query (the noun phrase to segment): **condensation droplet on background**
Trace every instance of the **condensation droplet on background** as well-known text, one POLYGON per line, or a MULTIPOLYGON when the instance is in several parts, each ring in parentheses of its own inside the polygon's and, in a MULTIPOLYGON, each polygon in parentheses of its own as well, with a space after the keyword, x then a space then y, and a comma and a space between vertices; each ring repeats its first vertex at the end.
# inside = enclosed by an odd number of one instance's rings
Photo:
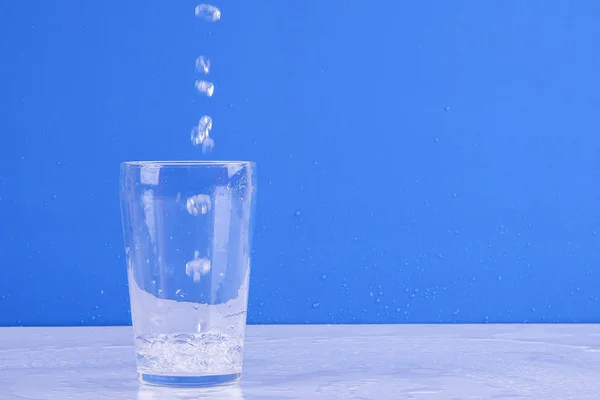
POLYGON ((206 116, 201 117, 197 125, 192 129, 191 136, 191 141, 195 146, 203 143, 209 136, 210 131, 212 128, 213 121, 212 123, 212 117, 204 115, 206 116))
POLYGON ((186 204, 186 208, 189 213, 194 216, 203 215, 207 214, 211 208, 211 200, 209 196, 202 194, 198 194, 187 199, 186 204))
POLYGON ((196 60, 196 71, 201 73, 208 74, 210 71, 210 66, 211 64, 209 59, 203 56, 199 56, 196 60))
POLYGON ((195 82, 195 86, 198 91, 199 92, 207 96, 207 97, 211 97, 214 93, 214 84, 210 82, 202 80, 198 80, 195 82))
POLYGON ((221 17, 221 13, 220 9, 213 5, 207 4, 199 4, 195 9, 195 16, 201 18, 209 22, 214 22, 218 21, 221 17))

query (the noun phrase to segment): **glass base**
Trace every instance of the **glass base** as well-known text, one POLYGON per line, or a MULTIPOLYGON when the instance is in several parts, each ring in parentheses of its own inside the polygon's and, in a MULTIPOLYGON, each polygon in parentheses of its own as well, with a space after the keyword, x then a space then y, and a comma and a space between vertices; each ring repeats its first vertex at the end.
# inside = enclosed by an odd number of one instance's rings
POLYGON ((149 385, 175 387, 186 387, 190 388, 199 387, 208 387, 232 384, 238 382, 241 376, 241 373, 221 375, 197 376, 173 376, 157 375, 138 372, 138 377, 141 383, 149 385))

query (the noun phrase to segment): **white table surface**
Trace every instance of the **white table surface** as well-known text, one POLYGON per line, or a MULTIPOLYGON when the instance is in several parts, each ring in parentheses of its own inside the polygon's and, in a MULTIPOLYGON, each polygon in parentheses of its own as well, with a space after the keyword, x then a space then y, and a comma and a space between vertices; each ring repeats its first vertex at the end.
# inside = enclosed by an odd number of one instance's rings
POLYGON ((0 399, 36 400, 103 399, 167 400, 172 399, 349 399, 425 399, 429 400, 482 399, 552 399, 569 400, 600 399, 600 325, 340 325, 336 326, 311 325, 307 326, 252 326, 248 327, 243 378, 240 384, 219 389, 178 389, 143 387, 138 384, 135 371, 131 327, 83 328, 0 328, 0 399))

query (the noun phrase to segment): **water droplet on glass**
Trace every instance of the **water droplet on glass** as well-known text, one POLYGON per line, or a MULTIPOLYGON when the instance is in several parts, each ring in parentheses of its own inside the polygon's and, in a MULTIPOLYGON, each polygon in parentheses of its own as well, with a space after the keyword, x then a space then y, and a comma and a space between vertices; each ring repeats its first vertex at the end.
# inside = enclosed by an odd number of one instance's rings
POLYGON ((210 71, 210 60, 204 56, 199 56, 196 60, 196 71, 200 73, 208 74, 210 71))
POLYGON ((313 303, 312 306, 314 308, 318 308, 320 304, 318 303, 313 303))
POLYGON ((213 139, 209 137, 204 140, 202 144, 202 150, 205 154, 210 152, 214 149, 215 143, 213 139))
POLYGON ((195 12, 196 17, 202 18, 209 22, 213 22, 218 21, 221 17, 221 12, 218 8, 213 5, 207 4, 201 4, 196 7, 195 12))
POLYGON ((187 199, 186 204, 186 208, 189 213, 194 216, 203 215, 207 214, 210 210, 211 206, 211 201, 210 196, 202 194, 198 194, 187 199))
POLYGON ((202 144, 209 136, 212 126, 213 122, 211 116, 206 116, 201 117, 196 127, 192 128, 191 137, 192 144, 197 145, 202 144))
POLYGON ((214 84, 211 82, 206 81, 202 80, 198 80, 194 83, 197 89, 200 93, 204 94, 209 97, 213 96, 214 90, 214 84))
POLYGON ((324 274, 320 277, 324 280, 327 279, 327 275, 325 274, 324 274))
POLYGON ((446 106, 445 109, 446 113, 447 112, 451 111, 451 107, 450 106, 446 106))
POLYGON ((296 216, 300 216, 301 214, 301 212, 300 211, 296 211, 295 214, 296 216))

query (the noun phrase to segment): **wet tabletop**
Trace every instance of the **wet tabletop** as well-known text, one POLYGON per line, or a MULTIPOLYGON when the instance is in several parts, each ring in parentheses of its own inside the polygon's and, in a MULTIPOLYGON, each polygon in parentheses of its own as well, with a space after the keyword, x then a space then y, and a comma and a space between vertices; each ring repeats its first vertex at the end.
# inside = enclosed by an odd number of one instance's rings
POLYGON ((136 379, 131 327, 25 328, 0 328, 0 399, 28 400, 109 399, 161 400, 176 399, 424 399, 432 400, 478 399, 598 399, 600 395, 600 325, 347 325, 329 326, 308 325, 304 326, 250 326, 248 330, 243 378, 239 385, 209 390, 153 388, 140 386, 136 379))

